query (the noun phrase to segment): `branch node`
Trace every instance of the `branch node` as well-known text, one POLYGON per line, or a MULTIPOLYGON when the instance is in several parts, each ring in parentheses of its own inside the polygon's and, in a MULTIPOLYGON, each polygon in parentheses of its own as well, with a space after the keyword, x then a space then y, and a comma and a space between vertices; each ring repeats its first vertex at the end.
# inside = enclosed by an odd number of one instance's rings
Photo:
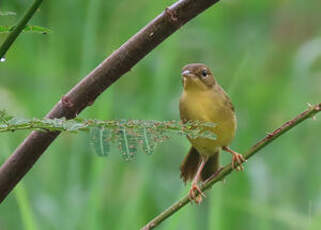
POLYGON ((75 117, 77 116, 79 112, 79 108, 75 108, 75 106, 73 102, 71 100, 69 96, 63 96, 61 99, 62 108, 64 112, 64 116, 66 119, 70 119, 75 117))
POLYGON ((270 132, 268 132, 266 133, 268 137, 272 137, 274 134, 270 132))
POLYGON ((61 99, 62 104, 64 108, 70 108, 74 105, 73 104, 71 100, 68 96, 63 96, 61 99))
POLYGON ((172 10, 167 7, 165 10, 165 12, 168 17, 169 21, 173 23, 177 22, 178 19, 175 11, 172 10))

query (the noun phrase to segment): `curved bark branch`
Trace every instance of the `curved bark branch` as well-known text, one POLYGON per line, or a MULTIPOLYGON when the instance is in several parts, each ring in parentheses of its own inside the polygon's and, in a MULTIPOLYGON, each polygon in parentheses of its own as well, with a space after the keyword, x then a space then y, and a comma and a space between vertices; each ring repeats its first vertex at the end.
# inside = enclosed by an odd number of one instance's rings
MULTIPOLYGON (((209 7, 220 0, 180 0, 169 7, 114 52, 81 81, 62 98, 46 116, 48 118, 58 118, 65 117, 68 119, 73 118, 78 114, 86 107, 92 104, 98 96, 114 82, 127 72, 153 49, 183 25, 209 7)), ((30 169, 41 155, 60 133, 58 132, 45 132, 33 131, 0 168, 0 203, 4 200, 7 195, 21 179, 30 169)))
MULTIPOLYGON (((321 103, 314 106, 310 106, 310 108, 284 124, 281 127, 270 133, 264 138, 254 145, 244 154, 244 158, 248 159, 264 147, 283 134, 289 130, 305 120, 310 117, 312 117, 317 113, 321 111, 321 103)), ((152 220, 146 225, 141 230, 149 230, 154 228, 183 207, 190 202, 188 194, 176 202, 152 220)), ((213 186, 217 182, 222 180, 229 174, 233 171, 231 164, 229 164, 224 167, 216 174, 212 177, 203 183, 200 187, 202 191, 205 191, 213 186)))

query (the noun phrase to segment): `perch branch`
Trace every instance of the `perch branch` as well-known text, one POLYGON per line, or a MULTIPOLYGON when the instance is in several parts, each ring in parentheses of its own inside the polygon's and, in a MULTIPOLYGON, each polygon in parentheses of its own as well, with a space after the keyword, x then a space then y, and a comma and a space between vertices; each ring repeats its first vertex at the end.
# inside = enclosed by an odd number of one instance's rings
MULTIPOLYGON (((310 106, 310 108, 300 114, 291 120, 285 123, 279 128, 269 134, 253 146, 244 154, 244 158, 248 159, 264 147, 283 134, 289 130, 305 120, 310 117, 312 117, 317 113, 321 111, 321 103, 314 106, 310 106)), ((154 228, 176 212, 190 202, 188 194, 176 202, 152 220, 146 225, 141 230, 149 230, 154 228)), ((217 175, 203 183, 200 187, 202 191, 205 191, 211 187, 217 182, 225 178, 229 174, 233 171, 231 163, 221 169, 217 175)))
MULTIPOLYGON (((163 41, 187 22, 220 0, 180 0, 169 7, 114 52, 66 94, 53 108, 46 116, 48 118, 59 118, 64 117, 68 119, 76 117, 84 108, 93 104, 96 98, 114 82, 127 72, 138 62, 163 41)), ((6 161, 0 168, 0 203, 4 200, 7 195, 21 179, 31 168, 46 149, 53 142, 60 132, 45 132, 33 131, 6 161)))
POLYGON ((35 0, 33 4, 31 6, 26 12, 25 14, 14 28, 12 32, 10 32, 10 33, 0 48, 0 59, 5 57, 5 55, 8 50, 13 43, 19 35, 23 30, 28 22, 32 17, 43 1, 44 0, 35 0))

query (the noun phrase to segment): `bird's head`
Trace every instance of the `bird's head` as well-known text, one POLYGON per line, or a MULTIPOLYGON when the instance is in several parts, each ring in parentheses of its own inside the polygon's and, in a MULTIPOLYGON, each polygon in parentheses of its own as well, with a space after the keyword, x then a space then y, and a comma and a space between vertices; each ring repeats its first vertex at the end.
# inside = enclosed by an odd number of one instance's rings
POLYGON ((210 89, 214 86, 216 82, 214 77, 212 73, 208 67, 206 65, 198 63, 192 63, 194 64, 189 64, 184 66, 181 73, 182 77, 183 87, 184 85, 184 90, 206 90, 210 89))

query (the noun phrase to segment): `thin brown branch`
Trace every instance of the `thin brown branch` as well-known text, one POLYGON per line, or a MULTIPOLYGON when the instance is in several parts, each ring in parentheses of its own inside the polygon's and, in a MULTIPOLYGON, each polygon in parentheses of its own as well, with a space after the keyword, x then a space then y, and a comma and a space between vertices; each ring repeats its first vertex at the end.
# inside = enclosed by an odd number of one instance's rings
MULTIPOLYGON (((321 111, 321 103, 314 106, 310 106, 310 108, 300 114, 291 120, 282 125, 281 127, 270 133, 264 138, 254 145, 244 154, 244 158, 247 159, 251 157, 265 146, 269 144, 274 140, 286 132, 294 127, 308 118, 313 117, 317 113, 321 111)), ((168 208, 153 219, 146 225, 141 230, 149 230, 154 228, 183 207, 190 202, 188 194, 175 203, 168 208)), ((224 167, 216 174, 200 186, 201 190, 205 191, 213 186, 217 182, 222 180, 229 174, 233 171, 231 163, 224 167)))
MULTIPOLYGON (((73 88, 60 100, 46 116, 48 118, 57 118, 66 117, 67 119, 74 118, 78 114, 86 107, 92 104, 98 96, 114 82, 127 72, 137 63, 163 41, 187 22, 220 0, 180 0, 169 7, 114 52, 73 88)), ((31 168, 46 149, 55 139, 59 134, 59 132, 45 132, 33 131, 0 168, 0 203, 4 200, 7 195, 21 179, 31 168)))

